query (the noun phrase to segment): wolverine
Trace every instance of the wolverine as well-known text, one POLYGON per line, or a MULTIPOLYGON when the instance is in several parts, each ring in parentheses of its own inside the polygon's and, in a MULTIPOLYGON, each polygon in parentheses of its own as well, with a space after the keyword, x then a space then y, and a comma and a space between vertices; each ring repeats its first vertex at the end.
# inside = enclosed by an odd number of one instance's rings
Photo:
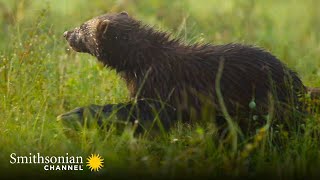
POLYGON ((290 69, 275 56, 263 49, 253 46, 234 43, 219 45, 194 43, 196 44, 188 44, 177 38, 173 38, 168 32, 164 32, 143 23, 130 16, 126 11, 120 13, 111 13, 99 16, 87 21, 75 29, 64 32, 64 36, 71 48, 77 52, 88 53, 95 57, 107 67, 114 69, 124 80, 129 90, 132 101, 125 103, 102 105, 104 106, 95 105, 79 108, 59 116, 60 121, 69 121, 69 116, 76 116, 79 121, 83 123, 85 110, 95 117, 99 125, 103 125, 103 120, 114 114, 119 119, 134 123, 138 122, 140 128, 145 129, 145 125, 159 119, 164 128, 168 128, 178 120, 188 124, 200 120, 205 112, 214 114, 213 120, 221 122, 228 113, 242 128, 248 128, 253 115, 260 126, 267 122, 262 118, 271 113, 275 121, 292 124, 295 118, 289 118, 294 115, 303 113, 300 97, 307 93, 307 89, 294 71, 290 69))

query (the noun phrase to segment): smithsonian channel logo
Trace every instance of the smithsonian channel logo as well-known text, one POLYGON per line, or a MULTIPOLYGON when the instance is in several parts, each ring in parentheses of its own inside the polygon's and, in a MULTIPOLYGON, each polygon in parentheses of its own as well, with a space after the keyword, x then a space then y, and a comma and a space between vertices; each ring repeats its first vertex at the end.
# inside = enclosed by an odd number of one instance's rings
MULTIPOLYGON (((10 156, 10 164, 43 164, 43 169, 46 171, 80 171, 84 170, 84 158, 81 156, 72 156, 67 153, 65 155, 61 156, 44 156, 39 153, 34 154, 30 153, 26 156, 22 156, 18 155, 15 153, 11 153, 10 156)), ((91 154, 90 156, 86 158, 86 168, 90 169, 92 171, 98 171, 103 167, 104 159, 98 154, 91 154)))

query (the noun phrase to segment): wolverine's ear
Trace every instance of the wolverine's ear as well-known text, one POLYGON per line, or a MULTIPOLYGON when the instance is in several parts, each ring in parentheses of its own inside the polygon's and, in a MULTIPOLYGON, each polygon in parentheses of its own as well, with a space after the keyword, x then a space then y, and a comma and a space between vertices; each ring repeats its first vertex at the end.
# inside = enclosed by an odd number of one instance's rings
POLYGON ((104 20, 103 20, 99 23, 97 28, 97 32, 103 36, 105 36, 106 33, 109 25, 110 24, 110 20, 106 19, 104 20))
POLYGON ((125 11, 123 11, 119 14, 122 15, 129 16, 127 12, 125 11))

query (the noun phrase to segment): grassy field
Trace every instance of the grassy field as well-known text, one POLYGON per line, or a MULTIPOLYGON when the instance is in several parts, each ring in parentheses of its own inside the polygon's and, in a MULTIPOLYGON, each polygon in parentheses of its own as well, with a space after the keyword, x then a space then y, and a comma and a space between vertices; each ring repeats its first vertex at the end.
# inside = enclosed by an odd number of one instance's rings
POLYGON ((153 178, 207 176, 222 177, 257 176, 283 178, 310 176, 315 178, 319 175, 320 161, 320 113, 318 112, 306 118, 306 125, 304 134, 293 133, 289 136, 283 134, 281 145, 272 143, 269 138, 272 134, 261 131, 257 135, 239 142, 236 149, 232 149, 229 142, 221 140, 216 136, 214 124, 188 126, 180 124, 168 133, 159 133, 157 137, 141 136, 133 136, 133 131, 130 127, 121 132, 111 129, 102 131, 97 129, 84 129, 74 137, 67 137, 62 130, 62 126, 56 120, 56 116, 79 106, 125 102, 129 100, 128 93, 124 83, 113 70, 101 67, 93 57, 68 50, 67 44, 62 35, 64 31, 79 25, 86 20, 100 14, 125 10, 135 17, 164 30, 171 31, 174 36, 182 38, 185 42, 208 42, 216 44, 236 42, 260 46, 270 51, 291 68, 298 72, 305 85, 313 87, 320 87, 320 14, 318 10, 320 0, 268 0, 187 0, 183 1, 173 0, 150 1, 146 0, 93 0, 89 1, 79 0, 49 0, 45 1, 27 0, 0 0, 0 163, 0 175, 32 174, 91 177, 103 176, 116 177, 124 177, 132 175, 153 176, 153 178), (39 153, 45 155, 80 155, 86 157, 92 153, 99 153, 104 159, 104 167, 97 173, 87 171, 75 172, 46 172, 41 165, 10 164, 10 153, 24 155, 39 153))

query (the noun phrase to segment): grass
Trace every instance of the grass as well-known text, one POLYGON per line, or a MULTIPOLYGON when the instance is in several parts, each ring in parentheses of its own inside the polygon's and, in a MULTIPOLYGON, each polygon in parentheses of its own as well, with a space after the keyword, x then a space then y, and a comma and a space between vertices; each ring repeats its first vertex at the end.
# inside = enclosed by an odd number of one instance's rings
POLYGON ((255 176, 282 178, 300 177, 304 176, 317 177, 320 164, 320 146, 319 142, 320 122, 320 115, 319 111, 306 118, 306 130, 302 135, 294 132, 289 137, 284 132, 281 146, 270 141, 271 133, 262 128, 254 136, 239 142, 233 148, 230 142, 219 139, 212 123, 189 125, 179 124, 169 133, 160 133, 157 137, 133 136, 133 129, 129 127, 120 132, 114 128, 104 131, 97 129, 84 129, 74 137, 68 137, 63 133, 61 124, 57 123, 56 116, 79 106, 125 102, 129 100, 128 93, 124 83, 113 70, 102 68, 93 57, 68 50, 67 42, 61 37, 64 31, 80 24, 87 19, 106 12, 126 10, 130 14, 147 23, 155 25, 161 29, 170 31, 187 42, 209 42, 217 44, 233 42, 252 44, 266 48, 278 57, 291 68, 298 72, 306 86, 320 87, 320 16, 318 9, 320 2, 316 0, 295 1, 286 0, 280 1, 272 0, 268 1, 256 0, 225 1, 221 0, 208 1, 202 0, 174 1, 168 0, 157 1, 135 0, 104 1, 60 0, 34 1, 26 0, 0 1, 0 49, 0 160, 1 174, 6 175, 24 173, 48 175, 40 165, 10 165, 10 154, 14 152, 21 155, 40 153, 46 155, 63 155, 67 152, 71 155, 81 155, 86 157, 92 153, 99 153, 104 159, 104 167, 98 173, 80 172, 52 172, 48 174, 88 177, 95 177, 103 175, 111 177, 123 177, 136 174, 158 178, 168 177, 173 178, 184 175, 188 177, 199 176, 230 177, 255 176))

